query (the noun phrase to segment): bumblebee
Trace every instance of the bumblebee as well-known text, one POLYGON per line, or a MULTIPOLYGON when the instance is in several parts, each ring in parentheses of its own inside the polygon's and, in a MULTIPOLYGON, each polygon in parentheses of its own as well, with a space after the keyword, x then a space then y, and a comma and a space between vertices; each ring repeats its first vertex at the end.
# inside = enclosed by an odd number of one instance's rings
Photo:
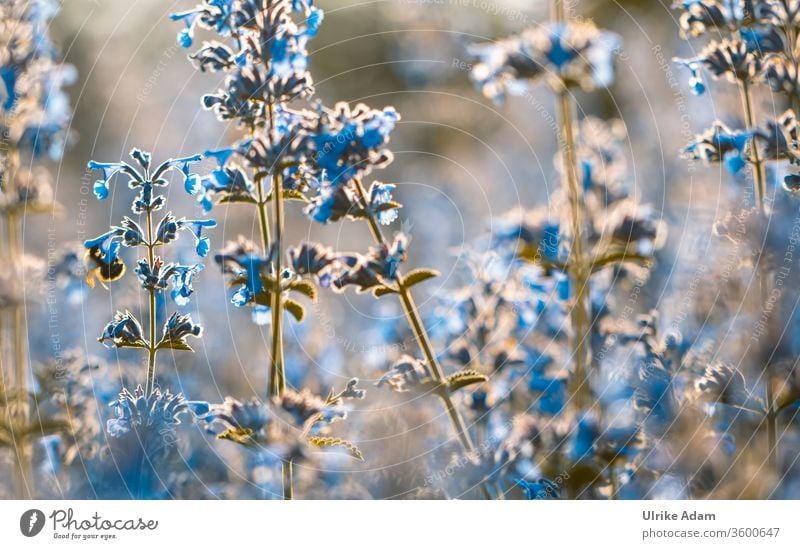
POLYGON ((118 257, 109 263, 105 259, 103 252, 98 248, 89 248, 86 252, 84 259, 86 267, 86 283, 92 290, 95 286, 97 280, 106 289, 108 289, 106 283, 118 280, 125 274, 126 270, 125 264, 118 257))

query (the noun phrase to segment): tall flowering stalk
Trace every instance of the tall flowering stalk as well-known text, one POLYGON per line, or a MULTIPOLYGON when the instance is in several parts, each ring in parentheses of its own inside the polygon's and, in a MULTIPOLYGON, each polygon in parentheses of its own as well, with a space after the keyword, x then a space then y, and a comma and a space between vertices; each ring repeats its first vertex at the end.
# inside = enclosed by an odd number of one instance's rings
MULTIPOLYGON (((600 478, 608 481, 607 495, 617 496, 620 475, 617 463, 644 447, 633 442, 648 431, 643 424, 625 425, 624 429, 609 430, 605 396, 606 372, 605 349, 618 339, 639 340, 632 329, 606 326, 613 318, 612 289, 644 279, 658 249, 665 243, 665 224, 654 217, 652 208, 641 205, 622 187, 625 173, 619 142, 626 132, 620 122, 606 123, 591 117, 575 123, 573 90, 606 87, 613 81, 615 55, 619 47, 619 38, 587 21, 570 21, 562 1, 552 2, 550 22, 496 42, 474 46, 472 52, 477 58, 471 77, 483 94, 501 104, 508 95, 528 95, 532 86, 544 81, 553 93, 558 114, 559 157, 556 163, 563 184, 552 196, 550 207, 509 213, 490 243, 497 257, 480 258, 474 270, 498 297, 469 296, 496 304, 498 319, 506 317, 505 305, 513 305, 518 320, 511 339, 526 342, 515 348, 491 343, 496 333, 500 342, 509 340, 504 326, 490 311, 486 323, 471 317, 464 323, 470 330, 484 327, 487 344, 497 352, 493 366, 497 372, 500 386, 507 375, 529 375, 536 415, 516 417, 509 438, 496 452, 483 457, 479 465, 497 478, 520 458, 520 437, 534 436, 534 447, 544 434, 535 416, 560 415, 569 403, 569 437, 551 433, 559 442, 550 459, 536 465, 562 481, 523 478, 518 485, 529 498, 559 497, 565 484, 575 498, 594 490, 600 478), (559 372, 560 316, 565 311, 570 321, 569 351, 559 372), (512 273, 507 280, 498 280, 491 265, 500 261, 512 273), (568 402, 562 393, 565 389, 571 394, 568 402)), ((632 367, 644 380, 653 362, 659 365, 660 376, 669 377, 669 361, 662 358, 664 346, 654 344, 644 348, 632 367)), ((473 396, 473 413, 493 416, 486 403, 490 399, 500 402, 502 397, 491 390, 473 396)), ((477 360, 467 345, 470 338, 458 336, 454 342, 457 362, 477 360)), ((628 391, 651 395, 653 387, 631 380, 628 391)), ((623 404, 640 409, 656 398, 623 404)))
MULTIPOLYGON (((525 94, 529 82, 546 81, 555 96, 559 122, 560 170, 568 220, 565 233, 571 238, 567 260, 559 265, 568 276, 571 296, 570 313, 572 333, 572 351, 573 369, 570 383, 574 406, 580 411, 591 404, 588 376, 592 359, 590 350, 592 314, 590 301, 590 277, 596 269, 618 262, 644 260, 632 250, 625 250, 618 258, 611 255, 593 257, 587 243, 587 225, 581 177, 576 152, 574 109, 571 88, 589 89, 609 85, 613 77, 613 60, 618 40, 615 35, 599 30, 590 22, 573 23, 569 21, 562 1, 554 0, 551 5, 551 22, 541 28, 527 30, 522 34, 494 44, 476 47, 474 51, 480 61, 471 75, 484 94, 501 102, 507 93, 525 94)), ((543 244, 542 248, 528 258, 543 265, 552 264, 553 254, 549 249, 558 248, 558 241, 543 244)))
MULTIPOLYGON (((218 256, 218 262, 232 277, 232 284, 244 283, 231 299, 235 306, 253 306, 253 320, 258 324, 271 323, 270 361, 268 375, 268 399, 278 400, 286 388, 283 334, 283 316, 286 311, 300 321, 304 315, 302 306, 285 295, 291 290, 315 299, 316 291, 312 282, 300 280, 284 263, 285 245, 285 200, 303 200, 303 191, 312 183, 306 176, 296 138, 304 114, 287 108, 294 99, 309 99, 314 91, 308 67, 307 42, 315 36, 323 17, 322 11, 313 7, 311 0, 253 0, 244 2, 205 2, 190 10, 172 15, 173 20, 185 22, 186 27, 178 36, 179 44, 192 47, 195 28, 214 30, 225 42, 207 41, 190 57, 200 70, 227 73, 222 89, 203 97, 203 106, 214 111, 222 122, 232 120, 247 134, 231 147, 207 153, 219 160, 219 167, 210 177, 202 179, 196 195, 207 211, 216 203, 251 203, 257 208, 261 242, 261 254, 253 254, 252 246, 233 243, 226 249, 249 254, 247 259, 225 253, 218 256), (273 224, 270 228, 267 207, 273 205, 273 224), (243 277, 235 274, 240 268, 246 270, 243 277), (265 186, 267 181, 272 183, 268 192, 265 186)), ((283 462, 284 498, 292 499, 292 462, 283 462)))
MULTIPOLYGON (((780 221, 775 217, 785 208, 786 198, 769 195, 767 163, 774 163, 778 173, 784 165, 797 165, 800 160, 797 147, 798 59, 797 33, 800 22, 800 3, 795 0, 736 0, 724 2, 713 0, 698 0, 674 5, 681 13, 680 19, 683 38, 690 39, 712 32, 722 37, 710 41, 698 56, 675 61, 691 71, 690 87, 697 96, 706 92, 706 86, 701 76, 704 71, 714 79, 736 84, 741 98, 743 129, 732 129, 719 120, 685 149, 686 157, 710 163, 723 162, 732 175, 736 175, 749 165, 752 169, 753 194, 757 220, 748 222, 747 236, 760 290, 757 313, 771 315, 770 295, 780 289, 782 282, 776 279, 777 262, 772 235, 780 221), (789 108, 780 117, 760 123, 754 90, 764 85, 785 96, 789 108)), ((784 384, 776 376, 773 361, 775 352, 762 343, 754 347, 761 371, 759 378, 764 383, 763 420, 767 430, 768 460, 773 467, 778 465, 778 416, 784 407, 776 401, 775 386, 784 384)), ((717 232, 724 236, 731 236, 735 217, 746 218, 749 214, 745 211, 732 214, 717 224, 717 232)), ((784 171, 784 187, 792 193, 799 188, 797 175, 784 171)), ((766 335, 777 345, 775 330, 768 329, 766 335)))
POLYGON ((60 64, 58 54, 47 33, 47 28, 57 11, 46 1, 14 1, 3 2, 0 8, 0 74, 2 81, 0 88, 0 208, 5 236, 3 249, 6 268, 1 276, 2 337, 0 344, 2 358, 1 405, 13 440, 8 441, 15 449, 17 461, 16 496, 21 499, 33 495, 30 439, 37 435, 30 425, 29 380, 31 376, 29 364, 25 297, 31 284, 39 277, 39 260, 23 253, 22 231, 27 214, 55 214, 57 209, 50 182, 50 175, 40 163, 47 159, 59 161, 70 136, 68 129, 72 117, 68 99, 62 88, 75 80, 75 70, 72 66, 60 64), (8 366, 13 363, 13 377, 8 366))
POLYGON ((139 220, 126 216, 108 231, 85 242, 87 271, 86 282, 92 289, 99 283, 104 286, 121 278, 127 271, 121 248, 144 248, 143 256, 137 260, 135 270, 140 286, 148 295, 147 333, 135 314, 129 310, 117 311, 98 339, 105 347, 138 349, 146 353, 146 368, 144 388, 140 384, 133 391, 123 388, 117 400, 111 403, 116 416, 108 422, 108 433, 123 445, 131 434, 139 442, 138 451, 124 451, 126 460, 140 454, 137 478, 130 480, 137 484, 140 497, 158 472, 153 470, 157 458, 165 454, 174 439, 174 430, 181 414, 189 411, 203 413, 182 397, 159 388, 156 375, 157 357, 159 350, 192 351, 187 338, 202 336, 202 327, 191 319, 191 315, 175 311, 161 324, 158 316, 157 295, 168 292, 178 308, 187 305, 194 291, 193 279, 203 268, 203 263, 183 264, 166 260, 162 251, 185 233, 193 237, 195 253, 201 258, 206 257, 210 249, 209 239, 204 233, 216 225, 215 220, 178 218, 170 212, 156 217, 166 207, 166 196, 160 193, 169 183, 168 172, 175 171, 182 175, 186 191, 193 192, 200 176, 192 172, 191 166, 203 158, 199 155, 171 159, 154 166, 149 153, 133 149, 130 155, 135 163, 121 162, 104 163, 91 161, 88 168, 101 172, 101 178, 94 183, 94 193, 100 201, 109 197, 112 180, 126 179, 127 187, 137 192, 132 201, 131 210, 139 220))

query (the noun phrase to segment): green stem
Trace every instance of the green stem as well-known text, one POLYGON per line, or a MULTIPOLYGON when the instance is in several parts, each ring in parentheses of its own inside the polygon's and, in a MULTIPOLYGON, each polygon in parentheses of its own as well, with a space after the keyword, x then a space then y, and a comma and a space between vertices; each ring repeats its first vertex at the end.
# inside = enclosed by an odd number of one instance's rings
MULTIPOLYGON (((396 273, 396 281, 403 310, 420 348, 429 364, 434 382, 439 385, 445 382, 445 376, 442 368, 433 350, 432 344, 422 321, 410 290, 398 269, 396 273)), ((444 404, 451 426, 464 450, 468 453, 475 453, 475 448, 464 423, 448 391, 444 390, 438 394, 444 404)), ((368 212, 367 219, 371 234, 378 245, 387 245, 386 241, 374 216, 368 212)), ((368 204, 367 194, 360 180, 353 180, 356 189, 362 202, 368 204)), ((485 486, 481 484, 481 491, 488 500, 492 498, 485 486)))
MULTIPOLYGON (((274 250, 269 251, 273 253, 274 265, 274 274, 276 283, 273 295, 272 306, 272 341, 269 395, 273 398, 281 395, 285 389, 285 369, 282 320, 283 316, 282 273, 284 214, 283 180, 280 168, 275 165, 272 176, 272 197, 274 201, 275 213, 275 218, 274 250)), ((293 462, 289 460, 282 463, 283 497, 286 501, 293 499, 293 462)), ((271 101, 268 107, 269 125, 271 131, 274 126, 274 109, 271 101)), ((267 10, 271 7, 268 1, 267 10)))
MULTIPOLYGON (((149 299, 149 337, 147 349, 148 355, 148 362, 145 394, 149 396, 154 391, 155 385, 155 371, 157 350, 156 347, 156 324, 157 320, 156 315, 157 311, 156 306, 156 291, 153 287, 148 289, 149 299)), ((148 207, 147 214, 147 239, 148 259, 151 269, 154 269, 155 257, 154 249, 155 247, 152 214, 152 212, 148 207)))
POLYGON ((264 173, 260 173, 256 175, 257 198, 258 202, 257 206, 262 247, 262 253, 266 256, 270 243, 270 234, 268 221, 267 206, 263 185, 264 173))
MULTIPOLYGON (((14 303, 12 311, 14 336, 13 337, 14 388, 18 395, 19 415, 10 419, 20 427, 27 428, 30 422, 28 404, 28 393, 27 342, 25 320, 25 295, 23 291, 18 302, 14 303)), ((30 447, 26 437, 19 437, 15 435, 15 442, 17 462, 15 481, 15 499, 27 499, 31 497, 32 489, 30 483, 32 479, 31 472, 32 468, 30 447)), ((17 216, 10 213, 7 217, 7 237, 11 271, 18 282, 24 280, 24 273, 23 258, 19 235, 19 220, 17 216)))
POLYGON ((574 371, 571 381, 571 394, 577 409, 583 409, 590 402, 588 365, 590 364, 590 350, 588 346, 590 338, 590 311, 588 305, 589 271, 585 250, 583 223, 583 198, 578 176, 573 125, 573 106, 568 91, 564 88, 557 92, 557 100, 562 137, 560 141, 563 167, 564 186, 569 200, 571 228, 573 240, 568 268, 568 273, 575 297, 570 313, 573 335, 574 371))
POLYGON ((293 500, 293 464, 291 460, 290 460, 282 464, 283 490, 283 500, 293 500))
MULTIPOLYGON (((751 146, 751 163, 753 164, 754 180, 754 194, 757 208, 762 215, 766 215, 766 210, 764 202, 766 194, 766 177, 763 163, 760 158, 758 149, 754 141, 751 146)), ((749 132, 755 128, 755 120, 752 103, 753 103, 749 83, 745 80, 740 80, 740 92, 743 112, 745 117, 746 129, 749 132)))
POLYGON ((270 381, 270 395, 274 397, 279 395, 284 391, 285 385, 284 356, 282 330, 282 319, 283 307, 281 274, 283 269, 282 263, 283 245, 283 228, 284 222, 282 188, 282 179, 279 173, 274 173, 273 178, 273 195, 275 210, 275 234, 273 243, 274 275, 276 279, 276 287, 273 294, 272 315, 272 357, 270 381))
MULTIPOLYGON (((777 466, 777 419, 769 363, 764 364, 766 413, 765 418, 768 443, 768 461, 773 468, 777 466)), ((766 193, 766 179, 764 165, 755 142, 751 146, 751 161, 753 165, 755 199, 759 213, 763 221, 766 221, 767 212, 764 200, 766 193)), ((755 120, 752 97, 748 81, 742 80, 740 84, 742 106, 747 132, 755 129, 755 120)), ((769 289, 767 285, 769 274, 766 269, 761 256, 757 257, 757 276, 760 289, 760 307, 767 303, 769 289)))

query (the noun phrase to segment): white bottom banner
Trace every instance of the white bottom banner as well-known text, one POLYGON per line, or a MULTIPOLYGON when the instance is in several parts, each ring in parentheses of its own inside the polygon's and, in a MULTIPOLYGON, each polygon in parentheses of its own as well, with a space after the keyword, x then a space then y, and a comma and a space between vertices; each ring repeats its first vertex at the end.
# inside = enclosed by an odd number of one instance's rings
POLYGON ((625 548, 634 547, 745 547, 798 548, 799 501, 750 501, 616 502, 586 501, 539 502, 523 501, 486 502, 470 501, 269 501, 4 501, 0 503, 0 545, 5 548, 68 547, 142 548, 186 544, 194 549, 228 547, 242 543, 246 547, 299 547, 330 546, 350 549, 405 548, 418 543, 427 548, 441 543, 445 547, 473 548, 510 547, 541 547, 548 543, 577 548, 579 543, 625 548))

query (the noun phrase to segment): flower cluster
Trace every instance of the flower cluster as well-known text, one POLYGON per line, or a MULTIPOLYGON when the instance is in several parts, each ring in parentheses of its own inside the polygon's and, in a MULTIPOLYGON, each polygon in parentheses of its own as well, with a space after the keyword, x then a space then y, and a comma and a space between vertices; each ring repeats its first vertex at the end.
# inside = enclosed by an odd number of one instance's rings
POLYGON ((519 35, 490 43, 473 46, 470 52, 478 59, 471 72, 472 79, 483 94, 497 102, 502 102, 507 95, 518 96, 526 94, 533 83, 544 80, 555 90, 576 86, 587 90, 610 85, 614 76, 614 59, 620 47, 619 37, 612 33, 600 30, 590 21, 565 23, 559 22, 545 24, 528 29, 519 35))
POLYGON ((70 139, 69 126, 72 115, 68 98, 63 88, 75 82, 76 76, 75 68, 61 63, 47 33, 51 18, 59 11, 48 0, 15 0, 2 3, 0 10, 0 31, 3 37, 3 46, 0 52, 0 73, 2 84, 0 128, 11 149, 26 151, 34 156, 46 156, 56 160, 60 158, 70 139))
POLYGON ((186 338, 202 336, 202 327, 194 322, 189 314, 174 312, 166 319, 158 336, 157 297, 169 290, 174 303, 179 307, 187 305, 194 291, 193 279, 203 268, 203 263, 185 264, 164 260, 163 250, 187 232, 193 237, 195 253, 202 258, 210 251, 209 238, 203 233, 217 224, 214 220, 177 218, 169 211, 156 223, 155 215, 166 207, 166 196, 161 192, 170 184, 169 171, 178 172, 188 193, 196 193, 199 177, 190 167, 202 159, 200 155, 171 159, 157 165, 152 164, 151 154, 134 148, 130 155, 135 164, 123 161, 110 163, 90 162, 88 167, 102 174, 94 185, 94 193, 100 201, 109 198, 114 180, 124 178, 129 189, 135 191, 130 208, 135 217, 127 217, 100 236, 85 240, 86 282, 92 288, 98 280, 103 286, 121 278, 127 271, 123 251, 126 247, 144 250, 135 267, 139 285, 149 298, 147 331, 134 313, 128 310, 118 311, 104 329, 99 341, 109 348, 131 348, 143 350, 147 355, 146 383, 131 392, 124 388, 110 405, 115 416, 107 421, 107 431, 115 441, 112 445, 120 455, 129 460, 141 455, 140 475, 130 481, 141 490, 155 490, 160 482, 155 460, 165 459, 176 444, 176 427, 180 422, 180 416, 188 412, 203 414, 208 411, 201 406, 186 402, 182 395, 172 395, 169 390, 161 390, 156 381, 156 355, 161 349, 192 351, 186 338), (139 441, 135 447, 130 447, 132 440, 139 441))
MULTIPOLYGON (((761 164, 768 162, 788 161, 789 166, 797 164, 800 157, 796 137, 796 113, 798 94, 797 40, 795 23, 800 7, 794 0, 757 2, 738 0, 723 3, 716 0, 694 0, 676 5, 681 12, 681 23, 686 37, 702 36, 711 28, 716 29, 721 36, 720 40, 712 40, 697 57, 686 59, 675 58, 676 63, 689 69, 691 73, 689 84, 695 94, 703 94, 707 87, 702 78, 702 72, 707 72, 714 79, 721 79, 738 86, 744 105, 745 128, 733 129, 719 120, 687 146, 684 153, 687 157, 709 163, 723 162, 731 173, 737 173, 749 164, 756 172, 763 171, 761 164), (751 88, 764 85, 787 97, 792 108, 775 120, 766 120, 760 128, 755 118, 751 88)), ((783 176, 787 190, 794 190, 796 177, 794 173, 783 176)), ((764 189, 756 188, 757 198, 762 201, 764 189)))

